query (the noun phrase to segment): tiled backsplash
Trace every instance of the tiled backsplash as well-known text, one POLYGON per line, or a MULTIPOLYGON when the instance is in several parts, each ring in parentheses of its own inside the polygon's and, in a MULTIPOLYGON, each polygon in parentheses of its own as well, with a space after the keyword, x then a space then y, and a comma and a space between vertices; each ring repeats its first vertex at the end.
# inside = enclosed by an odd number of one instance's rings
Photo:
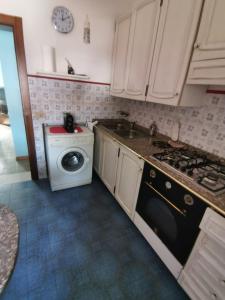
POLYGON ((82 122, 96 118, 119 118, 118 111, 121 110, 129 111, 130 115, 129 119, 143 126, 148 127, 154 119, 157 123, 160 132, 169 136, 171 133, 172 120, 176 119, 180 121, 181 125, 180 140, 197 147, 216 154, 225 158, 225 97, 220 95, 206 95, 206 106, 201 108, 179 108, 162 105, 117 98, 111 98, 109 95, 109 86, 105 85, 94 84, 73 82, 58 80, 29 77, 29 86, 36 148, 39 174, 40 178, 46 177, 46 171, 42 127, 42 123, 57 124, 62 124, 64 111, 71 112, 75 117, 75 122, 82 122))
POLYGON ((180 136, 180 140, 186 143, 214 154, 225 157, 225 95, 206 94, 205 99, 205 106, 197 108, 177 107, 162 105, 161 104, 147 103, 129 100, 121 100, 122 108, 130 113, 129 119, 136 122, 141 125, 148 128, 153 121, 157 123, 160 133, 171 136, 173 121, 177 120, 181 123, 180 136))
POLYGON ((75 122, 84 122, 93 118, 116 118, 119 105, 120 99, 111 99, 109 96, 109 86, 105 85, 91 84, 65 81, 61 80, 46 79, 31 77, 29 77, 29 83, 30 97, 33 121, 35 141, 37 157, 39 176, 41 178, 46 177, 46 168, 44 150, 42 125, 43 123, 56 124, 63 124, 63 112, 71 112, 75 117, 75 122))

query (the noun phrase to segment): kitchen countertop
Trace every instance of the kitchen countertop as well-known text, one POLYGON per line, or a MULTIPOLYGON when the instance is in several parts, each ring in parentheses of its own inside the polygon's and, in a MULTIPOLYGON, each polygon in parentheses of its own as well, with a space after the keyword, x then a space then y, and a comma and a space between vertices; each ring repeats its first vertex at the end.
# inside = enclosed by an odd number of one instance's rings
MULTIPOLYGON (((96 125, 97 128, 113 138, 116 141, 120 144, 126 147, 137 155, 144 159, 147 162, 151 164, 158 169, 175 181, 194 194, 201 199, 218 212, 224 216, 225 216, 225 193, 217 196, 213 195, 205 189, 191 179, 178 171, 152 157, 153 154, 158 153, 163 150, 151 144, 155 140, 167 141, 170 139, 162 134, 157 134, 157 136, 153 137, 148 136, 148 137, 130 139, 121 137, 109 129, 104 126, 105 122, 109 123, 111 120, 103 120, 105 121, 100 121, 98 125, 96 125)), ((186 145, 190 149, 196 149, 196 148, 186 145)))

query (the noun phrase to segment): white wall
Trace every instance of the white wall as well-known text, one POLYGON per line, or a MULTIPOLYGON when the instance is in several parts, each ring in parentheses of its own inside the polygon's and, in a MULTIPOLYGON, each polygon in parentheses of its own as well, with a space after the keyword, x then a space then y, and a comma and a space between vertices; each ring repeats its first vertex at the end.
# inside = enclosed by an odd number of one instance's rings
POLYGON ((57 65, 57 71, 62 72, 66 71, 66 64, 64 60, 65 55, 69 59, 78 73, 86 73, 90 75, 92 81, 110 82, 111 62, 114 31, 114 22, 115 16, 125 12, 133 0, 9 0, 0 0, 0 12, 6 14, 19 16, 23 18, 23 24, 27 65, 29 74, 35 73, 42 69, 42 45, 47 44, 56 47, 57 65), (64 35, 55 31, 51 23, 51 15, 53 8, 58 5, 64 5, 72 11, 75 21, 75 28, 70 34, 64 35), (91 45, 84 44, 82 39, 83 33, 83 26, 85 19, 87 13, 89 16, 91 27, 91 45))

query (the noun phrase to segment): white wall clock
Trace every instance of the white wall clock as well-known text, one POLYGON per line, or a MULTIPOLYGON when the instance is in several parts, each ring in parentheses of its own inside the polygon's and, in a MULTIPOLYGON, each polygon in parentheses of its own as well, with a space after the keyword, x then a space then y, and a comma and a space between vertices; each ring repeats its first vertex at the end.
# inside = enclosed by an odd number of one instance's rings
POLYGON ((52 14, 52 23, 54 27, 58 32, 63 33, 67 33, 71 32, 74 26, 74 21, 72 13, 65 7, 61 6, 58 6, 54 8, 52 14))

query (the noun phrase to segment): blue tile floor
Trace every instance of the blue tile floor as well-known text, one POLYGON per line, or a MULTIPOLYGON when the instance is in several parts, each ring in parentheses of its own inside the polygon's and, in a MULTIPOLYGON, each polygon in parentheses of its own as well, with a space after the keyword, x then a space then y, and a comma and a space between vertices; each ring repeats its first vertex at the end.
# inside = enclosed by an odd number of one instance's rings
POLYGON ((0 186, 0 202, 9 206, 17 215, 20 227, 19 250, 15 268, 9 281, 0 298, 2 300, 26 300, 45 299, 56 300, 73 299, 77 300, 138 299, 164 299, 168 300, 187 299, 187 297, 169 272, 145 240, 98 178, 95 176, 91 185, 56 192, 52 193, 47 180, 20 183, 0 186))

